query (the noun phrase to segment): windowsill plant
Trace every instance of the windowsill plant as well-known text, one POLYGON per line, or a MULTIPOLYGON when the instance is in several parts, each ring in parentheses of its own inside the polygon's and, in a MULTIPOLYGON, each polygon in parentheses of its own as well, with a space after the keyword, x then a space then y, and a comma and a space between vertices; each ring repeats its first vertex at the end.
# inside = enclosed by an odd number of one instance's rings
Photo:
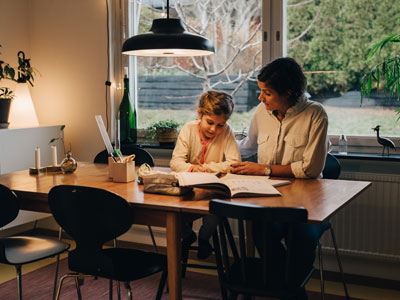
MULTIPOLYGON (((16 68, 12 67, 7 63, 1 60, 0 61, 0 82, 3 80, 10 80, 15 82, 22 83, 28 82, 33 87, 34 76, 33 78, 34 71, 30 64, 30 59, 26 59, 24 52, 20 51, 18 53, 18 67, 16 68)), ((13 100, 15 95, 13 90, 9 87, 4 86, 0 86, 0 128, 7 128, 9 123, 8 124, 8 119, 11 106, 13 100)))
POLYGON ((160 121, 154 122, 146 129, 149 130, 149 137, 155 139, 155 137, 160 144, 169 143, 175 143, 176 140, 178 135, 178 128, 180 125, 179 123, 173 120, 164 120, 160 121))
MULTIPOLYGON (((365 95, 370 99, 371 92, 375 87, 378 93, 381 91, 389 93, 391 99, 394 95, 400 101, 400 51, 396 50, 394 55, 390 55, 386 57, 379 63, 373 66, 370 71, 363 77, 361 88, 361 104, 365 95)), ((400 34, 393 33, 373 45, 368 53, 366 61, 368 62, 372 60, 376 55, 380 55, 383 49, 393 44, 400 45, 400 34)), ((396 111, 400 119, 400 107, 396 111)), ((400 16, 397 21, 400 23, 400 16)))

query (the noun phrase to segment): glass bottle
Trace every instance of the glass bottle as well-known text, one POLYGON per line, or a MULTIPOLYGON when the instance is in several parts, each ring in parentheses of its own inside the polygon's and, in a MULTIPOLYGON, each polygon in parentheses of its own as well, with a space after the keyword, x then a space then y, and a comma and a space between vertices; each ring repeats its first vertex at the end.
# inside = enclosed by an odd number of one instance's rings
POLYGON ((72 173, 76 170, 77 166, 77 162, 76 161, 72 156, 71 152, 67 152, 66 156, 62 161, 60 165, 61 169, 61 171, 65 174, 72 173))
POLYGON ((119 108, 120 128, 120 139, 121 143, 135 143, 137 136, 137 130, 136 111, 130 100, 129 87, 129 80, 126 74, 124 80, 124 92, 122 100, 119 108))
POLYGON ((345 135, 343 134, 341 134, 338 142, 338 146, 339 150, 338 153, 341 154, 347 154, 347 139, 345 135))

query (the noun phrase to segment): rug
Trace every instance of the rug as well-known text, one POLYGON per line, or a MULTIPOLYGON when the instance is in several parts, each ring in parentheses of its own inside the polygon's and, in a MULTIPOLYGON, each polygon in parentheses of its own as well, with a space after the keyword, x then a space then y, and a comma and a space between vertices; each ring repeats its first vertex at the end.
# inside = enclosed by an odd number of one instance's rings
MULTIPOLYGON (((186 276, 182 281, 182 292, 184 300, 216 300, 221 299, 219 285, 217 276, 203 274, 196 272, 187 272, 186 276)), ((23 300, 51 300, 52 296, 55 264, 51 264, 24 275, 22 276, 23 300)), ((81 288, 82 298, 85 300, 108 300, 108 291, 109 281, 104 279, 85 278, 84 284, 81 288)), ((144 300, 155 299, 157 289, 160 277, 160 273, 131 283, 131 287, 133 291, 133 299, 138 300, 144 300)), ((0 285, 0 300, 12 300, 16 299, 17 289, 15 278, 0 285)), ((68 278, 64 280, 60 300, 74 300, 78 299, 73 278, 68 278)), ((60 262, 60 269, 59 274, 64 274, 68 272, 67 260, 65 259, 60 262)), ((344 297, 329 294, 325 295, 325 300, 344 300, 344 297)), ((314 292, 307 292, 310 300, 319 300, 321 294, 314 292)), ((122 283, 121 286, 121 299, 128 299, 127 292, 122 283)), ((165 289, 162 299, 164 300, 169 299, 167 291, 165 289)), ((117 299, 115 284, 114 282, 114 299, 117 299)))

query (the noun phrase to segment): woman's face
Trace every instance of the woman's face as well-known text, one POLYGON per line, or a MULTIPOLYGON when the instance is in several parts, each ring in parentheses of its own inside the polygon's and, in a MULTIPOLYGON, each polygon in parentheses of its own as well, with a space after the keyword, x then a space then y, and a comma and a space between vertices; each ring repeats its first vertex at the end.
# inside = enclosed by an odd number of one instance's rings
POLYGON ((284 114, 290 106, 288 99, 289 95, 280 95, 273 89, 267 86, 265 82, 258 81, 258 85, 261 91, 261 92, 258 99, 262 102, 263 102, 267 110, 273 111, 277 111, 284 114))

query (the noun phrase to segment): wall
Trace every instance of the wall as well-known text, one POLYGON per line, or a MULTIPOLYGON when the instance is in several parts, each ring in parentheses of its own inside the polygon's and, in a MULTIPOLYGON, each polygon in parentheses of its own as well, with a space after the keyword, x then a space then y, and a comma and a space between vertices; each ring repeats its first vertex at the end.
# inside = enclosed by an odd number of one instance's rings
POLYGON ((21 50, 25 51, 27 57, 31 58, 31 65, 37 69, 34 87, 30 89, 36 111, 40 125, 48 125, 65 124, 65 138, 67 149, 71 143, 73 156, 79 160, 91 161, 97 152, 105 148, 93 116, 100 113, 105 121, 105 84, 107 72, 107 60, 106 1, 90 0, 81 1, 77 0, 64 1, 60 0, 0 0, 0 10, 2 14, 0 21, 0 29, 1 59, 8 62, 13 66, 17 66, 17 52, 21 50))

